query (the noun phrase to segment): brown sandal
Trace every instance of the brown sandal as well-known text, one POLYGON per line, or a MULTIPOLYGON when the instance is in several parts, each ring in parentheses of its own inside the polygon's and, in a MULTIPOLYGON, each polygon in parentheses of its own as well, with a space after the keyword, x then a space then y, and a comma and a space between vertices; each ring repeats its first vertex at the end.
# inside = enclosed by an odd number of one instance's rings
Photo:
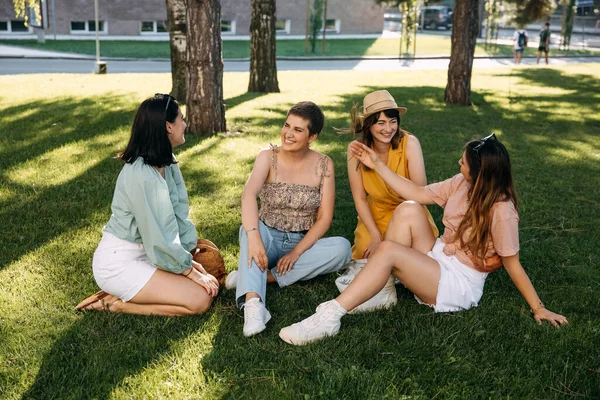
POLYGON ((122 300, 118 298, 114 301, 109 303, 105 302, 105 300, 104 298, 99 300, 102 307, 99 311, 110 312, 112 312, 113 311, 109 308, 118 302, 122 300))
POLYGON ((101 290, 94 294, 88 297, 79 303, 75 308, 79 311, 92 304, 98 301, 104 299, 109 294, 101 290))

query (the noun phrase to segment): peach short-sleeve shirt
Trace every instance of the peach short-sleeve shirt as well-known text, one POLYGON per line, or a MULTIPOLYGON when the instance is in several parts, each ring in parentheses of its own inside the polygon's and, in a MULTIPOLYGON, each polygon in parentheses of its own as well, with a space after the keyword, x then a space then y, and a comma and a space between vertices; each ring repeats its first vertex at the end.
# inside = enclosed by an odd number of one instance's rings
MULTIPOLYGON (((460 240, 453 240, 457 230, 468 208, 468 192, 470 184, 466 180, 462 174, 458 174, 453 177, 444 181, 426 186, 425 191, 432 201, 444 208, 444 212, 442 221, 445 229, 441 239, 446 245, 443 252, 447 255, 454 255, 464 264, 482 272, 491 272, 503 266, 500 257, 512 256, 519 252, 519 242, 518 229, 519 217, 512 201, 501 201, 494 204, 491 210, 491 236, 484 262, 478 259, 474 259, 468 250, 460 248, 460 240)), ((464 238, 465 242, 470 232, 470 227, 465 233, 464 238)))

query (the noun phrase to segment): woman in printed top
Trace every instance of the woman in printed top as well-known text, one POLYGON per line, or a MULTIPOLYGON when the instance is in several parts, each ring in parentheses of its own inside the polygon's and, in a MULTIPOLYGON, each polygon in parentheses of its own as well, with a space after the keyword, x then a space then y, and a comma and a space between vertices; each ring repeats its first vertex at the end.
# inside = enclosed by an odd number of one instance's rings
MULTIPOLYGON (((421 186, 426 185, 427 181, 423 156, 419 140, 408 132, 399 128, 401 116, 408 110, 403 107, 398 107, 394 99, 387 90, 377 90, 365 96, 363 102, 363 113, 359 116, 355 105, 351 112, 351 129, 353 133, 361 135, 360 142, 374 150, 380 159, 389 169, 421 186)), ((354 234, 354 243, 352 249, 352 260, 369 258, 384 238, 389 222, 396 207, 404 201, 374 170, 361 163, 354 157, 348 157, 347 164, 349 180, 355 205, 358 215, 358 222, 354 234)), ((438 230, 429 212, 424 208, 434 235, 438 236, 438 230)))
POLYGON ((396 208, 385 237, 363 270, 337 299, 322 303, 313 316, 281 330, 280 337, 289 344, 302 345, 337 333, 341 325, 341 317, 375 295, 384 285, 391 273, 415 294, 417 301, 429 305, 437 312, 447 312, 465 310, 477 305, 482 295, 487 274, 503 266, 531 308, 535 320, 540 324, 544 319, 557 327, 568 322, 565 317, 547 310, 540 300, 519 260, 519 253, 517 200, 513 186, 509 156, 505 147, 493 135, 468 143, 459 162, 461 173, 443 182, 422 187, 394 173, 383 163, 372 149, 356 141, 350 146, 351 154, 361 162, 373 169, 400 195, 407 200, 396 208), (422 204, 437 204, 444 208, 443 223, 446 230, 441 238, 434 238, 422 204))
POLYGON ((337 271, 350 260, 350 243, 345 238, 337 237, 322 238, 329 228, 333 217, 335 190, 333 163, 330 158, 309 148, 322 129, 324 122, 323 113, 317 105, 311 102, 300 102, 290 109, 281 131, 281 145, 262 150, 258 155, 242 196, 242 225, 239 231, 240 251, 238 270, 229 274, 226 283, 227 288, 236 287, 236 302, 244 311, 243 335, 249 337, 263 331, 271 317, 265 306, 267 282, 274 282, 283 288, 301 280, 308 280, 319 275, 337 271), (257 196, 261 200, 258 208, 257 196))
POLYGON ((210 308, 213 298, 218 292, 218 281, 207 273, 201 265, 193 261, 190 251, 194 249, 198 239, 195 227, 189 218, 189 200, 181 172, 172 152, 173 148, 185 143, 186 122, 176 99, 169 95, 158 94, 143 102, 137 111, 132 127, 130 140, 124 152, 118 156, 126 163, 118 177, 111 207, 112 215, 103 230, 102 239, 93 257, 93 271, 95 280, 102 291, 88 298, 78 305, 78 309, 109 311, 136 314, 177 316, 203 313, 210 308))

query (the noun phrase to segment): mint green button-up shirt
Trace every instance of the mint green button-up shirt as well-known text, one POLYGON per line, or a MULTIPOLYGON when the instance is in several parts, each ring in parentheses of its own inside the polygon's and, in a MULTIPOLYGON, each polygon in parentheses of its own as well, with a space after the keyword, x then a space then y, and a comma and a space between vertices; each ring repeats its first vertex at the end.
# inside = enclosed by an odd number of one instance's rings
POLYGON ((181 172, 177 164, 164 167, 165 178, 153 167, 145 164, 143 158, 139 157, 132 163, 126 163, 118 177, 111 207, 112 213, 110 220, 104 229, 121 239, 136 243, 142 243, 146 253, 153 265, 160 269, 179 274, 191 266, 192 257, 189 251, 195 247, 198 239, 195 227, 189 218, 189 200, 181 172))

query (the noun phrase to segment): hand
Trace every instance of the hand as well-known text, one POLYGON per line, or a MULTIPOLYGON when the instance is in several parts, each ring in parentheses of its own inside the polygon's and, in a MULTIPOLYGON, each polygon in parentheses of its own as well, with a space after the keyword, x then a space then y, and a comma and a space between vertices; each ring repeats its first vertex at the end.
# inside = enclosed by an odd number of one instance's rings
POLYGON ((350 143, 349 148, 352 156, 357 158, 360 162, 367 166, 368 168, 375 169, 376 165, 381 162, 381 161, 375 151, 374 151, 367 146, 356 140, 350 143))
POLYGON ((371 240, 363 253, 362 258, 366 259, 370 257, 374 253, 376 249, 382 241, 380 235, 375 236, 372 236, 371 240))
POLYGON ((202 274, 207 274, 207 271, 203 268, 202 264, 199 263, 193 260, 192 261, 192 267, 202 274))
POLYGON ((253 258, 260 270, 264 272, 268 266, 268 260, 264 246, 259 231, 254 230, 248 234, 248 268, 250 269, 252 266, 252 262, 253 258))
POLYGON ((544 308, 536 310, 533 316, 537 323, 541 325, 543 320, 547 321, 557 328, 560 328, 560 325, 564 325, 568 323, 567 319, 563 315, 557 314, 548 310, 544 308))
POLYGON ((201 273, 195 268, 187 277, 205 289, 210 296, 214 297, 218 294, 219 290, 219 285, 218 281, 214 276, 207 273, 201 273))
POLYGON ((276 268, 279 275, 283 275, 293 268, 294 265, 300 256, 300 254, 298 254, 294 251, 291 251, 280 258, 277 264, 276 268))

